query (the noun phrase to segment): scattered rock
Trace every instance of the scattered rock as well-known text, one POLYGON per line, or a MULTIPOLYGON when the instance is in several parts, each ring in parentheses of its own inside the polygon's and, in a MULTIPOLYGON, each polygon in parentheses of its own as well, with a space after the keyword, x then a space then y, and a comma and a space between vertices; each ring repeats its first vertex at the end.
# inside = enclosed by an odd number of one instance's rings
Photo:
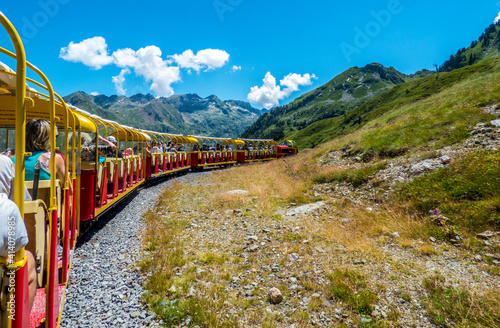
POLYGON ((490 122, 492 125, 496 127, 500 127, 500 119, 496 119, 498 120, 494 120, 490 122))
POLYGON ((477 236, 483 239, 490 239, 498 235, 500 235, 500 232, 496 232, 488 230, 481 233, 477 234, 477 236))
POLYGON ((272 304, 278 304, 282 302, 283 298, 283 296, 281 292, 278 288, 274 287, 269 290, 268 295, 272 304))
POLYGON ((196 293, 196 291, 194 287, 192 286, 191 286, 187 295, 185 296, 188 297, 194 297, 196 293))
POLYGON ((258 241, 258 237, 254 235, 250 235, 252 236, 248 236, 245 238, 247 241, 248 242, 253 243, 258 241))
POLYGON ((259 245, 254 244, 249 247, 247 249, 248 252, 257 252, 255 251, 259 250, 259 245))
POLYGON ((291 253, 293 254, 290 254, 289 258, 290 262, 292 262, 296 261, 299 257, 300 256, 296 253, 291 253))
POLYGON ((493 254, 489 254, 489 253, 483 255, 487 258, 489 258, 493 260, 498 260, 496 261, 500 260, 500 257, 493 254))
POLYGON ((293 216, 301 214, 307 214, 326 206, 326 203, 325 203, 321 201, 319 202, 313 203, 305 205, 291 209, 285 213, 288 216, 293 216))
POLYGON ((445 155, 443 156, 442 156, 439 158, 442 164, 449 164, 451 162, 451 158, 449 156, 445 155))
POLYGON ((232 196, 237 195, 241 196, 245 196, 249 194, 249 192, 245 190, 230 190, 232 191, 227 191, 225 194, 232 196))
POLYGON ((445 226, 449 220, 448 218, 440 214, 436 215, 431 216, 430 221, 439 226, 445 226))

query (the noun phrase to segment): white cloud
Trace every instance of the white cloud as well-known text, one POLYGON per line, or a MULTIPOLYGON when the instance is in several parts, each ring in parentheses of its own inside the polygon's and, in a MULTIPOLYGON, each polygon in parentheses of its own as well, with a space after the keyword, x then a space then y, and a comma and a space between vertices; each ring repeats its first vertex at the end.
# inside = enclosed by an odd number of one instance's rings
POLYGON ((279 100, 286 98, 294 92, 299 90, 299 86, 312 85, 312 80, 317 78, 313 73, 312 75, 308 73, 303 75, 291 73, 282 79, 279 86, 276 83, 275 77, 268 71, 263 81, 263 85, 260 87, 256 86, 252 87, 250 92, 247 97, 250 102, 263 105, 264 108, 268 109, 279 105, 279 100))
POLYGON ((91 92, 90 95, 95 96, 99 96, 100 94, 101 93, 94 91, 96 92, 91 92))
POLYGON ((83 41, 79 43, 70 42, 68 46, 61 49, 60 54, 60 58, 73 62, 80 62, 87 66, 97 70, 102 68, 103 66, 113 64, 122 69, 119 75, 112 77, 112 81, 115 85, 117 93, 122 95, 126 93, 124 86, 126 75, 134 71, 136 75, 144 78, 146 82, 151 83, 150 89, 158 96, 167 97, 175 93, 171 84, 181 81, 181 75, 180 68, 184 68, 189 70, 193 69, 198 72, 202 69, 207 71, 222 67, 229 61, 229 54, 225 51, 217 49, 206 49, 198 51, 195 56, 192 50, 186 50, 180 55, 167 56, 168 59, 163 60, 161 48, 154 46, 147 46, 136 51, 129 48, 119 49, 108 56, 108 47, 106 41, 103 37, 94 37, 83 41), (170 66, 176 62, 177 66, 170 66))
POLYGON ((123 68, 118 76, 116 76, 112 77, 112 81, 115 85, 115 89, 116 89, 118 95, 125 95, 126 93, 126 89, 124 89, 125 75, 130 74, 130 69, 128 68, 123 68))
POLYGON ((313 73, 312 75, 308 73, 302 75, 294 73, 290 73, 290 74, 286 76, 280 81, 280 85, 284 86, 288 88, 290 95, 293 91, 294 92, 299 90, 299 86, 311 85, 312 83, 311 79, 315 79, 317 78, 313 73))
POLYGON ((206 49, 198 51, 195 55, 191 49, 189 49, 180 54, 175 54, 168 57, 180 67, 187 69, 193 69, 198 72, 203 69, 207 71, 222 67, 229 61, 229 55, 226 51, 217 49, 206 49))
POLYGON ((114 63, 119 67, 132 67, 136 65, 137 64, 137 60, 136 51, 133 51, 135 50, 128 48, 124 48, 126 49, 120 49, 114 52, 113 53, 112 55, 114 59, 114 63))
POLYGON ((494 22, 495 24, 499 22, 500 20, 500 12, 499 12, 497 17, 495 18, 494 22))
POLYGON ((92 37, 94 38, 86 39, 79 43, 70 42, 69 46, 61 48, 59 57, 67 61, 76 62, 80 62, 87 66, 91 67, 97 70, 113 62, 113 57, 108 56, 107 45, 105 39, 102 37, 92 37))
POLYGON ((119 90, 118 87, 123 86, 124 76, 129 67, 133 69, 137 75, 143 77, 151 85, 150 89, 158 96, 167 97, 173 95, 174 91, 171 85, 181 80, 179 67, 169 66, 168 62, 162 59, 162 54, 161 49, 155 46, 147 46, 136 51, 129 49, 121 49, 112 53, 115 60, 115 64, 119 67, 124 68, 119 76, 112 78, 118 91, 124 91, 123 88, 119 90), (123 82, 120 82, 120 78, 123 78, 123 82))
POLYGON ((237 71, 242 69, 242 67, 240 66, 233 65, 232 70, 233 71, 237 71))

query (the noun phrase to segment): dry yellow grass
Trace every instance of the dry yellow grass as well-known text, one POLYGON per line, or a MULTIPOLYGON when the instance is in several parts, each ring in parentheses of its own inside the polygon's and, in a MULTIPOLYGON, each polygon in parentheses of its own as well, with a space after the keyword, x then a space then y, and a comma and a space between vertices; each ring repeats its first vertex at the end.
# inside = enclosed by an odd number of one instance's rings
MULTIPOLYGON (((291 203, 302 204, 313 202, 311 188, 318 176, 343 171, 336 167, 322 167, 316 164, 304 163, 307 157, 299 155, 295 157, 261 164, 242 166, 227 170, 216 172, 209 178, 211 187, 200 191, 203 198, 209 199, 207 209, 215 210, 252 209, 259 215, 272 216, 276 214, 277 209, 285 207, 291 203), (233 195, 226 193, 231 190, 246 190, 248 195, 233 195)), ((340 195, 331 194, 324 200, 330 203, 327 211, 321 214, 324 224, 318 234, 319 238, 345 246, 350 250, 372 251, 376 246, 376 240, 395 238, 393 234, 397 232, 401 238, 396 238, 401 244, 405 240, 428 239, 426 221, 413 218, 405 209, 387 206, 379 208, 375 211, 368 208, 354 205, 349 202, 345 203, 340 195), (339 220, 346 217, 350 222, 346 225, 339 220)), ((308 226, 307 220, 304 225, 308 226)))
MULTIPOLYGON (((331 285, 317 282, 338 268, 366 277, 368 296, 390 294, 388 286, 398 283, 400 289, 421 280, 418 276, 419 272, 412 262, 400 259, 395 263, 387 251, 386 245, 417 257, 433 257, 439 254, 428 241, 430 228, 424 219, 411 216, 406 209, 394 205, 375 205, 365 201, 361 203, 334 192, 321 193, 322 200, 328 204, 325 208, 304 216, 291 217, 284 215, 294 202, 298 205, 316 202, 313 186, 319 175, 342 172, 343 168, 332 167, 326 168, 307 162, 306 155, 267 163, 234 167, 229 170, 217 171, 187 185, 175 183, 162 196, 155 210, 145 215, 148 226, 145 238, 146 249, 151 255, 143 264, 144 269, 153 273, 147 287, 150 292, 144 297, 157 313, 172 326, 180 326, 185 318, 192 317, 194 323, 208 327, 281 327, 292 322, 305 328, 310 320, 325 311, 332 317, 335 308, 344 306, 332 299, 331 285), (267 291, 270 283, 278 287, 295 311, 268 312, 267 291), (253 234, 258 235, 259 251, 248 251, 249 244, 246 237, 253 234), (287 274, 279 279, 267 277, 273 264, 287 274), (396 282, 384 276, 387 265, 391 266, 391 275, 402 279, 396 282), (299 292, 291 288, 290 277, 294 277, 303 290, 299 292), (312 300, 302 308, 300 302, 306 296, 312 300), (237 287, 228 289, 235 277, 239 279, 237 287), (248 295, 246 287, 257 281, 259 286, 253 287, 248 295), (230 190, 246 190, 244 194, 229 194, 230 190), (293 255, 305 261, 291 262, 293 255), (192 286, 197 292, 188 298, 192 286), (362 266, 353 262, 370 263, 362 266)), ((384 326, 398 326, 398 315, 389 314, 384 326)), ((353 318, 359 318, 355 307, 342 307, 353 318)))

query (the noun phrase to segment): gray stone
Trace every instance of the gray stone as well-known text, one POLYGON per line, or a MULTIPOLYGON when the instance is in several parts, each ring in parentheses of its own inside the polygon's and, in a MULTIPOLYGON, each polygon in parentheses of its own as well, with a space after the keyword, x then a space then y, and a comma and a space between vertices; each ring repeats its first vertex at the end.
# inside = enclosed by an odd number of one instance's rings
POLYGON ((496 127, 500 127, 500 119, 495 120, 489 122, 491 123, 491 124, 496 127))
POLYGON ((291 209, 285 213, 288 216, 293 216, 301 214, 307 214, 326 206, 326 203, 325 203, 321 201, 314 203, 305 205, 291 209))
POLYGON ((451 158, 449 156, 445 155, 443 156, 442 156, 439 158, 442 164, 449 164, 451 162, 451 158))
POLYGON ((235 196, 233 195, 245 196, 249 194, 249 192, 245 190, 230 190, 232 191, 227 191, 226 194, 228 195, 235 196))
POLYGON ((268 295, 270 300, 272 304, 278 304, 282 302, 283 298, 283 296, 281 292, 278 288, 274 287, 268 291, 268 295))
POLYGON ((483 239, 490 239, 498 235, 500 235, 500 232, 496 232, 488 230, 485 231, 481 233, 477 234, 477 236, 483 239))
POLYGON ((493 254, 488 253, 484 255, 485 257, 495 260, 500 260, 500 257, 493 254))
POLYGON ((254 252, 258 250, 259 249, 259 245, 255 245, 255 244, 253 245, 248 248, 247 249, 248 252, 254 252))

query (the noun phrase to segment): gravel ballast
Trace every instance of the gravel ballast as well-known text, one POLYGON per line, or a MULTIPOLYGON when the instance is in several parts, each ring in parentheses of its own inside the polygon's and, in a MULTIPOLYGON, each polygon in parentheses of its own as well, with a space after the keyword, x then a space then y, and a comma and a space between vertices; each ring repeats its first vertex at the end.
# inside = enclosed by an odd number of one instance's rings
MULTIPOLYGON (((139 234, 145 223, 141 220, 142 214, 154 205, 162 190, 170 185, 175 180, 167 180, 158 184, 144 188, 108 213, 87 232, 80 239, 73 255, 72 265, 61 323, 61 327, 75 328, 92 327, 158 327, 159 325, 154 313, 148 310, 142 303, 143 285, 144 279, 135 263, 141 258, 139 234)), ((191 179, 205 173, 196 173, 176 178, 180 180, 191 179)))

